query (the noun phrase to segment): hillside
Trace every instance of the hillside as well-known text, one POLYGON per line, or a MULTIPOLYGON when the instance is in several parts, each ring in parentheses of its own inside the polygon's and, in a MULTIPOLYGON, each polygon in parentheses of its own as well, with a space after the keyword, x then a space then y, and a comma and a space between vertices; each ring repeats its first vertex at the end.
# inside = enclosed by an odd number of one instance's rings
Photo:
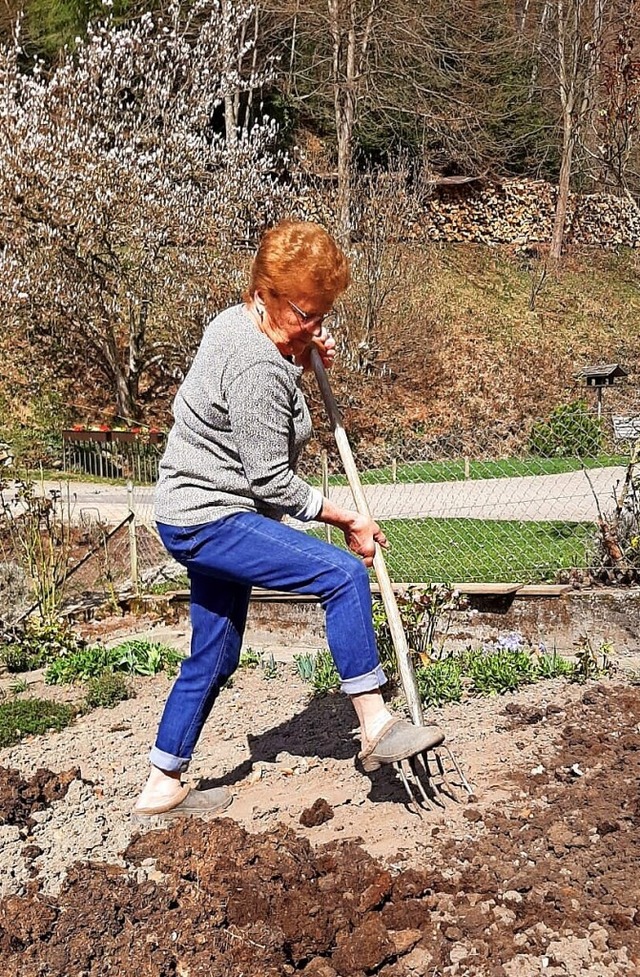
POLYGON ((376 372, 365 374, 336 370, 334 381, 346 410, 349 426, 373 462, 381 446, 403 443, 405 456, 428 442, 438 455, 503 455, 522 445, 532 421, 547 416, 555 406, 583 396, 592 406, 596 399, 577 375, 584 366, 619 361, 630 374, 628 380, 605 393, 604 411, 630 411, 637 401, 637 378, 640 365, 640 268, 637 254, 629 250, 616 254, 594 249, 568 255, 558 273, 548 273, 530 310, 532 294, 543 273, 543 258, 509 249, 476 245, 433 245, 413 254, 387 303, 377 337, 376 372))
MULTIPOLYGON (((584 396, 593 405, 594 397, 576 376, 586 364, 620 362, 630 373, 629 379, 605 394, 605 410, 633 411, 640 368, 640 257, 630 250, 613 253, 594 249, 570 253, 557 273, 548 273, 530 310, 532 294, 542 275, 543 256, 500 246, 429 244, 404 254, 371 342, 370 364, 363 370, 347 369, 345 359, 334 368, 333 381, 353 438, 365 462, 375 465, 395 446, 404 457, 506 455, 522 445, 534 420, 547 416, 554 406, 584 396)), ((5 384, 0 401, 0 440, 10 441, 34 460, 34 454, 55 457, 59 430, 75 421, 109 421, 113 404, 97 373, 88 372, 83 382, 48 371, 28 373, 28 349, 15 350, 26 383, 5 384)), ((357 280, 350 290, 338 338, 353 352, 362 320, 363 286, 357 280)), ((171 401, 176 387, 163 384, 145 390, 145 420, 160 426, 169 425, 171 401)), ((323 413, 313 379, 307 382, 309 396, 319 428, 323 413)))

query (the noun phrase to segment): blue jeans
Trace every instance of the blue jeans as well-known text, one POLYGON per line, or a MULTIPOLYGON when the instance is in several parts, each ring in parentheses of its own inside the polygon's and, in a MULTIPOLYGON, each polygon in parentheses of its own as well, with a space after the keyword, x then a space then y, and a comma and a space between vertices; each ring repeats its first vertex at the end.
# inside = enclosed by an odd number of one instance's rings
POLYGON ((179 674, 167 700, 150 760, 159 769, 174 771, 186 770, 202 729, 223 684, 237 669, 252 585, 277 590, 317 596, 326 614, 326 639, 340 675, 342 691, 351 694, 375 690, 387 680, 379 663, 373 628, 369 577, 362 561, 350 553, 269 518, 251 512, 234 513, 212 522, 186 527, 158 524, 159 533, 169 553, 187 568, 191 584, 191 613, 192 635, 190 656, 183 661, 179 674))

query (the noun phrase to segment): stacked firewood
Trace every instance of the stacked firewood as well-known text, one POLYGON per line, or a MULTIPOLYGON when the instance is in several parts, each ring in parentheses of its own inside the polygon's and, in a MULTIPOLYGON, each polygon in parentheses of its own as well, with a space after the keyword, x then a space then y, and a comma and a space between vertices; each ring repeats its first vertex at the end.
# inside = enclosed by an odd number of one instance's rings
MULTIPOLYGON (((431 240, 451 242, 504 243, 519 245, 550 242, 553 227, 557 190, 556 186, 540 181, 511 180, 502 182, 473 182, 450 185, 437 185, 426 207, 421 228, 414 227, 413 237, 421 233, 431 240)), ((640 209, 632 200, 603 193, 570 195, 566 224, 566 243, 612 247, 621 246, 640 247, 640 209)))

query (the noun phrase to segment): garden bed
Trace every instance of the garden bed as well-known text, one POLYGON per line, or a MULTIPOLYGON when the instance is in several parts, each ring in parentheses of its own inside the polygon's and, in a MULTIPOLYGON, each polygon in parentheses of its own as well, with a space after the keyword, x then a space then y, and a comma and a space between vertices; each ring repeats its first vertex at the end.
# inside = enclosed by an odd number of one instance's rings
MULTIPOLYGON (((606 977, 639 972, 640 940, 635 920, 639 891, 640 688, 610 681, 574 685, 558 679, 529 686, 514 694, 473 699, 434 710, 475 788, 471 801, 421 820, 405 808, 402 787, 384 769, 368 778, 357 768, 352 708, 340 694, 309 698, 308 687, 276 654, 276 668, 242 669, 223 693, 205 731, 192 767, 192 778, 208 785, 226 784, 235 794, 226 818, 208 825, 198 822, 139 833, 128 817, 130 806, 146 774, 148 750, 169 684, 165 675, 135 680, 137 698, 81 717, 60 733, 30 738, 0 753, 0 765, 20 773, 4 775, 13 792, 4 790, 0 832, 0 964, 7 977, 72 977, 134 971, 144 977, 265 977, 300 972, 315 977, 373 974, 395 977, 454 974, 482 977, 528 977, 539 974, 606 977), (7 796, 19 797, 20 818, 7 816, 7 796), (61 776, 35 775, 41 767, 61 776)), ((184 630, 174 636, 178 648, 187 642, 184 630)))

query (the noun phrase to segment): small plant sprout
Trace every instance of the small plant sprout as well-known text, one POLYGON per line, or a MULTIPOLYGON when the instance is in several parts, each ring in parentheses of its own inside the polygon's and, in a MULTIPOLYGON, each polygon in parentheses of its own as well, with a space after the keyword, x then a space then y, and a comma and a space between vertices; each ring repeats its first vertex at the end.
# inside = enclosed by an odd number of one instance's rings
POLYGON ((584 633, 580 635, 576 642, 576 663, 573 676, 576 681, 583 682, 609 674, 613 671, 613 665, 611 661, 611 656, 613 652, 613 644, 609 641, 602 641, 598 648, 594 647, 588 634, 584 633))
POLYGON ((263 656, 261 659, 261 665, 264 677, 269 681, 278 677, 278 666, 273 654, 271 651, 268 656, 263 656))
POLYGON ((250 647, 243 649, 240 657, 239 666, 241 668, 254 669, 260 666, 261 662, 261 655, 256 651, 250 647))
POLYGON ((294 666, 299 676, 306 682, 311 682, 313 678, 315 667, 314 656, 307 652, 308 653, 298 654, 294 655, 294 666))
POLYGON ((314 654, 307 653, 295 656, 294 661, 298 674, 307 682, 311 684, 315 694, 324 694, 339 689, 340 681, 332 656, 328 650, 321 650, 314 654))

